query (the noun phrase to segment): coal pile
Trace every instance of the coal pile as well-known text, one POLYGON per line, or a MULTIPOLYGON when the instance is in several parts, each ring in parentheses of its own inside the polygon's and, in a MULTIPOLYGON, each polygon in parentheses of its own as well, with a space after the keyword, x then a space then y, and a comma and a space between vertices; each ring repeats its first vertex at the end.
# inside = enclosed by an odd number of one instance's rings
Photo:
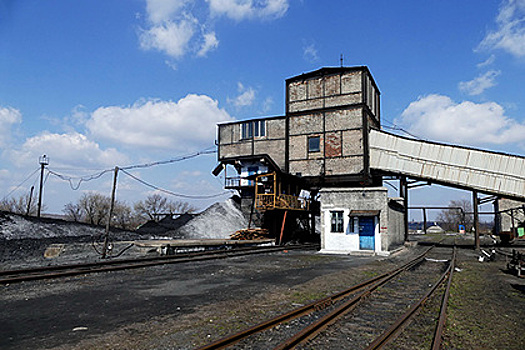
MULTIPOLYGON (((46 248, 52 244, 92 243, 94 239, 102 237, 105 232, 105 227, 86 224, 58 219, 29 217, 6 212, 0 211, 0 262, 9 262, 35 260, 39 260, 46 261, 43 257, 46 248)), ((111 229, 111 236, 119 240, 135 240, 141 237, 133 232, 116 229, 111 229)))

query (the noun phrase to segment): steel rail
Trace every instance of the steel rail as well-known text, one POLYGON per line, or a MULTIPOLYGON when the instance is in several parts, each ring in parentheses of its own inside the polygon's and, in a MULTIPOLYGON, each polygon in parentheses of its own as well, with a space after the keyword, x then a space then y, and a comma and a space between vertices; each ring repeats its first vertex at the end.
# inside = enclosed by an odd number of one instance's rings
POLYGON ((362 301, 378 288, 384 285, 399 274, 415 266, 421 262, 423 258, 421 258, 410 262, 406 265, 393 271, 376 283, 371 285, 370 288, 352 298, 336 308, 332 311, 308 326, 284 342, 275 347, 274 350, 282 350, 293 349, 298 345, 308 340, 313 338, 327 327, 352 310, 362 301))
MULTIPOLYGON (((365 350, 370 350, 381 349, 388 343, 396 337, 402 329, 422 307, 426 302, 434 293, 440 285, 444 282, 447 275, 449 276, 448 281, 451 282, 455 256, 455 249, 453 255, 453 256, 447 270, 442 274, 437 283, 436 282, 419 301, 415 304, 404 314, 388 329, 365 348, 365 350)), ((444 314, 442 320, 441 316, 442 312, 440 312, 440 318, 438 324, 439 331, 436 328, 435 337, 439 332, 439 336, 441 336, 443 327, 439 327, 442 321, 444 324, 445 316, 444 314)), ((440 311, 444 311, 442 307, 440 311)))
POLYGON ((228 258, 246 255, 267 253, 285 250, 308 249, 315 249, 319 247, 316 243, 309 245, 295 245, 283 246, 239 248, 232 250, 217 250, 205 252, 200 252, 158 257, 131 259, 124 259, 91 263, 62 265, 43 267, 15 270, 10 270, 0 271, 0 275, 5 276, 0 279, 0 284, 12 283, 26 281, 63 277, 101 272, 115 271, 154 266, 160 265, 228 258))
POLYGON ((431 350, 438 350, 441 348, 441 344, 443 337, 443 333, 446 322, 446 312, 448 304, 448 300, 450 295, 450 290, 453 277, 453 274, 455 270, 456 251, 456 247, 454 247, 453 255, 450 266, 450 272, 448 280, 446 289, 444 293, 442 301, 440 310, 440 314, 434 335, 432 346, 431 350))
POLYGON ((433 247, 430 247, 419 256, 398 268, 375 277, 346 289, 342 291, 327 297, 313 301, 313 302, 270 319, 234 334, 220 339, 204 346, 197 348, 197 350, 214 350, 223 349, 236 343, 253 335, 274 327, 282 323, 293 320, 316 311, 322 310, 330 306, 335 302, 372 285, 377 282, 399 272, 414 266, 422 261, 424 257, 433 247))

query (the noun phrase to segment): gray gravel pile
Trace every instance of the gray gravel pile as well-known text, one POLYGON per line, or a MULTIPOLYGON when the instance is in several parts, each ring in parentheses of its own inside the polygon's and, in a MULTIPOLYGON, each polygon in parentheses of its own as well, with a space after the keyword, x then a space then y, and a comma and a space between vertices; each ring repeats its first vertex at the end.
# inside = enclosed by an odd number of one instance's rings
POLYGON ((248 227, 248 220, 243 214, 240 209, 240 205, 235 199, 231 198, 223 202, 216 203, 211 206, 198 215, 194 217, 181 227, 175 230, 167 232, 166 236, 171 236, 186 239, 214 239, 227 238, 238 230, 243 229, 248 227))

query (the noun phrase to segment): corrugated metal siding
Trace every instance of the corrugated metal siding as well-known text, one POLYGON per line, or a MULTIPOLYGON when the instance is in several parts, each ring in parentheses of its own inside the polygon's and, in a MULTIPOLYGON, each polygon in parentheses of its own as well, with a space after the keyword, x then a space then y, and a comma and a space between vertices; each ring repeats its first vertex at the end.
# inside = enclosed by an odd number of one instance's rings
POLYGON ((423 179, 434 180, 484 192, 525 198, 525 157, 508 155, 486 151, 420 141, 400 137, 377 130, 370 130, 370 168, 376 169, 423 179))

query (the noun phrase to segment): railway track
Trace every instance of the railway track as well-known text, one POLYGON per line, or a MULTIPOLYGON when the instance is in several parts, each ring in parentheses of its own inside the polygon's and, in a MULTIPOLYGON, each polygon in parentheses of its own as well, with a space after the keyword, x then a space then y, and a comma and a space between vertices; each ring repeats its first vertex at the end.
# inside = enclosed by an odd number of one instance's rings
POLYGON ((294 245, 262 247, 248 247, 198 252, 180 254, 136 259, 124 259, 112 260, 89 263, 73 264, 49 266, 14 270, 4 270, 0 271, 0 285, 26 281, 65 277, 79 275, 101 272, 133 269, 159 265, 180 263, 218 259, 255 254, 269 253, 286 250, 307 249, 319 249, 319 244, 310 244, 306 245, 294 245))
POLYGON ((443 293, 443 300, 435 332, 432 349, 439 349, 445 320, 448 292, 454 268, 455 251, 450 255, 450 248, 442 249, 448 251, 448 257, 443 259, 443 251, 437 252, 431 246, 424 253, 400 267, 375 277, 338 293, 311 303, 199 348, 198 350, 205 350, 231 348, 238 349, 290 349, 299 348, 316 349, 353 348, 380 349, 393 340, 417 313, 425 302, 432 297, 448 276, 448 284, 443 293))

